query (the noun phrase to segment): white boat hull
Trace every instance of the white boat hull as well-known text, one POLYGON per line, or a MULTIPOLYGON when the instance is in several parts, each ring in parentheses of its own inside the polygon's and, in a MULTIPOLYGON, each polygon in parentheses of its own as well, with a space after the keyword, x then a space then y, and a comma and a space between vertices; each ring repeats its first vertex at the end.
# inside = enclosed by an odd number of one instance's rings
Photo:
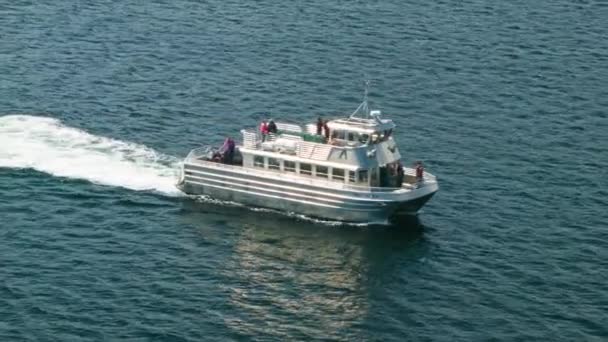
POLYGON ((299 213, 312 217, 348 222, 384 222, 403 215, 416 215, 419 210, 434 194, 438 189, 436 181, 425 182, 409 189, 401 189, 393 191, 377 191, 332 187, 329 182, 319 184, 313 179, 291 178, 281 173, 269 171, 252 172, 239 166, 228 165, 205 161, 197 161, 193 163, 184 163, 182 177, 178 186, 185 193, 191 195, 205 195, 217 199, 236 202, 256 207, 272 208, 281 211, 299 213))

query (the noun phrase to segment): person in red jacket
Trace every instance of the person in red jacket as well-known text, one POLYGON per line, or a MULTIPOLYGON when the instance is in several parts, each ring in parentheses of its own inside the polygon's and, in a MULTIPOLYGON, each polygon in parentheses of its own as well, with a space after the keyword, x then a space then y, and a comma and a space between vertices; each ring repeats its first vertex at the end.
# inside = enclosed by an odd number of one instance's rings
POLYGON ((267 121, 266 120, 262 120, 262 122, 260 125, 260 131, 262 138, 262 142, 264 142, 265 141, 268 134, 269 133, 267 121))

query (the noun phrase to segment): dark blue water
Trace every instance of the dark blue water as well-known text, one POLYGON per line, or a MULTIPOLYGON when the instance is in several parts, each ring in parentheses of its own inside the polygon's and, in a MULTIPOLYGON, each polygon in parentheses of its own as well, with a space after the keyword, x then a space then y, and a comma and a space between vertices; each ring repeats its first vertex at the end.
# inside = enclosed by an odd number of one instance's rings
POLYGON ((608 5, 602 1, 341 1, 278 2, 264 1, 82 1, 5 1, 0 7, 0 341, 74 340, 185 341, 216 340, 538 340, 601 341, 608 337, 608 24, 608 5), (397 138, 407 164, 419 159, 439 178, 441 189, 417 219, 389 226, 348 226, 206 200, 182 198, 173 187, 176 165, 191 147, 217 142, 266 116, 301 121, 351 112, 360 102, 366 78, 372 80, 370 97, 375 105, 398 124, 397 138))

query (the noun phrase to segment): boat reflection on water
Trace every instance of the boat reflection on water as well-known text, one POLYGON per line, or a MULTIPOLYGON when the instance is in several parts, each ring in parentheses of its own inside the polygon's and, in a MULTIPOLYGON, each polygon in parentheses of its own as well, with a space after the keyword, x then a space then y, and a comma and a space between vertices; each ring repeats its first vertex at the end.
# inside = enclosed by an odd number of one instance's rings
POLYGON ((399 227, 389 226, 345 226, 338 223, 318 222, 290 217, 267 211, 256 211, 243 207, 190 202, 184 204, 185 217, 206 237, 213 236, 228 249, 218 270, 223 280, 220 285, 230 308, 228 316, 223 312, 223 322, 238 336, 266 336, 280 339, 345 338, 361 339, 370 307, 370 296, 375 296, 387 286, 391 286, 382 279, 397 279, 391 274, 401 263, 418 262, 424 257, 426 249, 422 233, 423 227, 419 221, 411 218, 399 227))

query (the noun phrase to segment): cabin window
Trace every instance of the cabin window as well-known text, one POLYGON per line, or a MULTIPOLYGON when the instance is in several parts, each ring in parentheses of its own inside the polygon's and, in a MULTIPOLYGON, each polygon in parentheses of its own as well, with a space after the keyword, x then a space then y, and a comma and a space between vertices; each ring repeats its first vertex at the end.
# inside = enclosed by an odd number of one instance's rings
POLYGON ((390 134, 392 133, 392 130, 388 130, 386 131, 378 132, 374 132, 371 136, 371 143, 373 144, 382 142, 388 139, 390 134))
POLYGON ((368 181, 368 170, 360 170, 359 173, 358 182, 365 183, 369 182, 368 181))
POLYGON ((312 175, 312 168, 311 164, 301 163, 300 166, 300 174, 307 175, 312 175))
POLYGON ((264 168, 264 157, 255 155, 257 156, 254 156, 254 167, 257 167, 264 168))
POLYGON ((279 170, 280 168, 280 160, 279 160, 275 158, 268 158, 268 168, 274 170, 279 170))
POLYGON ((335 139, 345 140, 345 132, 340 130, 334 130, 332 134, 332 138, 335 139))
POLYGON ((379 142, 379 135, 377 133, 373 133, 371 136, 371 138, 370 142, 373 144, 375 144, 379 142))
POLYGON ((344 169, 340 169, 334 168, 332 170, 332 179, 337 180, 344 181, 345 172, 344 169))
POLYGON ((369 134, 362 134, 360 135, 359 136, 359 142, 362 143, 367 143, 369 139, 369 134))
POLYGON ((290 172, 295 172, 296 170, 296 166, 295 162, 291 161, 284 160, 284 170, 290 172))
POLYGON ((316 176, 326 178, 328 178, 328 167, 324 166, 316 166, 316 176))
POLYGON ((356 182, 356 172, 354 171, 349 171, 349 182, 352 183, 356 182))
POLYGON ((348 132, 347 135, 347 140, 350 141, 356 141, 356 134, 352 132, 348 132))

